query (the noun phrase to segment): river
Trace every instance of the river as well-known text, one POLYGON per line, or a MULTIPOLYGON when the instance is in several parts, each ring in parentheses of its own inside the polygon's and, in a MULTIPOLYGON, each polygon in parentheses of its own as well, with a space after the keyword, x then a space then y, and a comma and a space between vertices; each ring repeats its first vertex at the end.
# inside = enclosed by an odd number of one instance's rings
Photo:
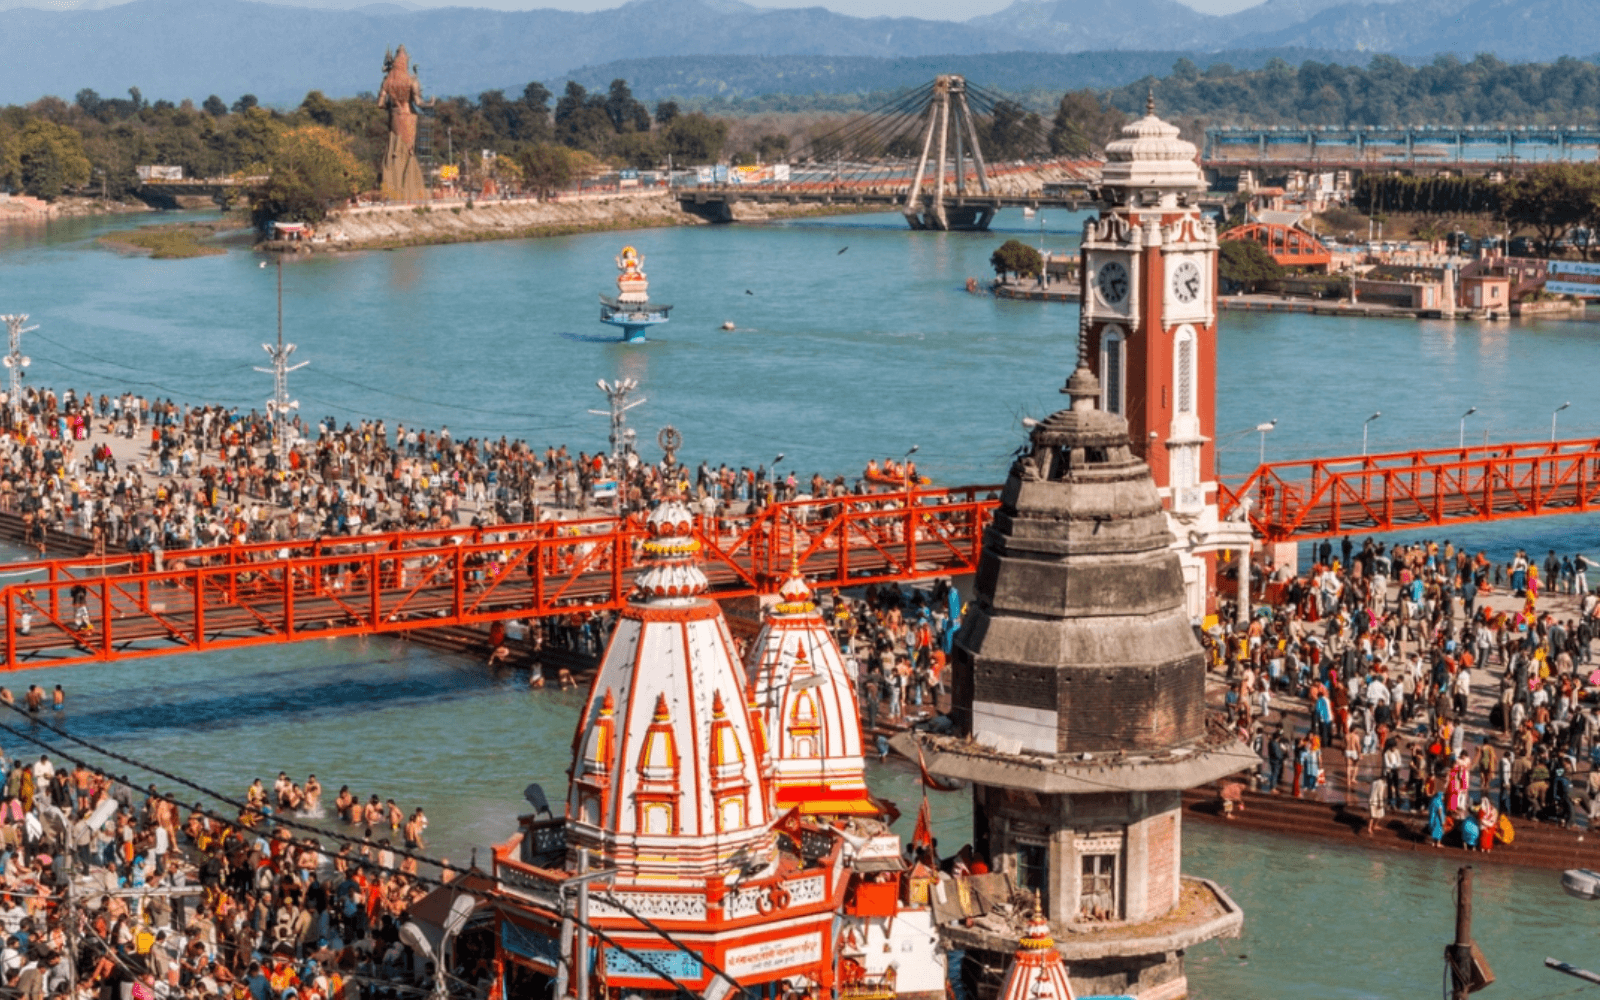
MULTIPOLYGON (((986 275, 988 254, 1007 236, 1069 249, 1081 217, 1046 212, 1045 228, 1007 212, 991 234, 909 233, 897 216, 865 216, 736 227, 696 227, 299 258, 284 266, 286 336, 312 364, 290 378, 304 415, 385 419, 592 450, 605 445, 597 378, 636 377, 648 402, 629 415, 645 443, 667 422, 685 433, 684 460, 757 464, 784 452, 783 471, 855 475, 868 459, 918 449, 919 466, 943 483, 999 482, 1022 435, 1020 419, 1052 411, 1074 355, 1075 306, 1003 301, 965 292, 965 278, 986 275), (654 297, 674 304, 673 321, 644 346, 617 345, 597 319, 596 293, 612 289, 613 257, 625 242, 643 251, 654 297)), ((342 784, 429 811, 431 848, 461 862, 511 833, 529 781, 561 797, 578 694, 526 691, 521 675, 493 676, 472 659, 385 639, 328 641, 14 675, 8 686, 65 684, 69 731, 237 796, 253 778, 316 772, 331 798, 342 784)), ((1454 445, 1466 409, 1468 439, 1542 440, 1561 402, 1561 436, 1600 435, 1600 402, 1588 388, 1600 357, 1595 324, 1573 321, 1481 324, 1224 313, 1220 337, 1219 424, 1224 475, 1253 468, 1261 441, 1243 429, 1277 417, 1265 444, 1268 460, 1360 451, 1361 423, 1373 410, 1372 451, 1454 445)), ((35 230, 0 230, 0 312, 30 312, 41 330, 25 339, 34 381, 101 392, 130 387, 179 399, 259 406, 271 389, 259 345, 274 335, 274 273, 246 250, 184 261, 155 261, 100 248, 93 237, 130 221, 71 220, 35 230)), ((1185 829, 1185 870, 1218 879, 1246 909, 1245 937, 1196 949, 1189 965, 1195 997, 1418 997, 1438 988, 1452 923, 1450 878, 1459 857, 1358 852, 1192 824, 1185 829)), ((1562 995, 1574 984, 1540 967, 1544 954, 1600 966, 1593 917, 1561 894, 1554 874, 1490 868, 1479 871, 1478 938, 1500 978, 1495 995, 1562 995)), ((1451 533, 1502 558, 1514 547, 1596 552, 1593 518, 1563 517, 1451 533)), ((941 842, 951 849, 967 840, 971 810, 964 795, 934 799, 941 842)), ((916 784, 904 770, 874 767, 874 787, 914 814, 916 784)), ((29 749, 20 737, 0 732, 8 753, 29 749)))

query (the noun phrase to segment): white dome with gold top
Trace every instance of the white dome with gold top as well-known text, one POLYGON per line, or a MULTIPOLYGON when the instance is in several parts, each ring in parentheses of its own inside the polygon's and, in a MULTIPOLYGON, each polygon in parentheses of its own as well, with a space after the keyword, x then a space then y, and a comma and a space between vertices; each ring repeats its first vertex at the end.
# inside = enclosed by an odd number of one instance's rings
POLYGON ((775 853, 757 726, 752 723, 735 645, 717 603, 702 596, 708 584, 699 567, 693 517, 680 502, 662 503, 647 521, 652 538, 644 544, 648 566, 638 578, 634 597, 622 612, 590 691, 575 740, 578 752, 568 797, 568 847, 588 847, 598 866, 619 868, 621 880, 706 881, 735 868, 749 871, 770 863, 775 853))
POLYGON ((778 591, 778 601, 748 653, 746 667, 756 709, 761 713, 771 745, 773 791, 779 812, 798 806, 803 813, 831 815, 873 815, 881 811, 867 789, 856 682, 813 599, 812 591, 795 568, 778 591))

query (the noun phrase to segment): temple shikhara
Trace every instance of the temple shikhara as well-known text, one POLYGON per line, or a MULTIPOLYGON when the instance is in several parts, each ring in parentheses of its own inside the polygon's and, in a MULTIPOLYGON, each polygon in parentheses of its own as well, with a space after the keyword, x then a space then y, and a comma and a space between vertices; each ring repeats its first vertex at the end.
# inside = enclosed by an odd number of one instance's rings
POLYGON ((1112 205, 1086 228, 1085 303, 1066 408, 1035 424, 1006 481, 954 643, 952 712, 924 732, 902 732, 892 742, 928 785, 970 789, 972 840, 954 864, 940 862, 923 812, 909 846, 889 827, 900 811, 869 788, 853 662, 842 654, 796 561, 748 625, 743 653, 700 568, 700 523, 681 501, 664 500, 645 522, 644 568, 611 636, 577 725, 564 810, 550 811, 540 790, 516 834, 494 851, 492 902, 505 997, 748 997, 859 1000, 1066 1000, 1095 993, 1170 1000, 1186 995, 1185 949, 1239 931, 1243 914, 1218 885, 1182 874, 1181 792, 1254 765, 1257 757, 1229 733, 1208 728, 1203 702, 1206 658, 1192 628, 1195 583, 1215 572, 1214 553, 1235 543, 1233 525, 1216 519, 1215 484, 1207 481, 1215 323, 1216 234, 1188 202, 1199 184, 1191 147, 1153 113, 1127 127, 1104 172, 1112 205))

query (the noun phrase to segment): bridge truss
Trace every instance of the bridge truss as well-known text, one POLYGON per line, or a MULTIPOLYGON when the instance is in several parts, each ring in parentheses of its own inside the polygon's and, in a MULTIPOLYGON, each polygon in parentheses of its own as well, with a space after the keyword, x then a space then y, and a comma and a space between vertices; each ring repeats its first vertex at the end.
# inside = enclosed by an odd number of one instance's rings
POLYGON ((1262 465, 1236 487, 1223 486, 1220 503, 1222 516, 1247 516, 1257 535, 1269 542, 1315 539, 1353 533, 1378 533, 1600 510, 1600 441, 1588 439, 1401 452, 1371 456, 1282 462, 1262 465))
MULTIPOLYGON (((159 568, 150 556, 48 561, 8 568, 32 577, 0 589, 5 624, 4 669, 61 666, 348 635, 383 633, 614 610, 626 603, 646 532, 638 519, 608 517, 480 529, 452 529, 235 546, 174 552, 159 568)), ((915 490, 776 504, 749 516, 699 519, 696 529, 714 596, 725 598, 772 592, 794 564, 820 587, 854 586, 974 572, 998 486, 915 490)))

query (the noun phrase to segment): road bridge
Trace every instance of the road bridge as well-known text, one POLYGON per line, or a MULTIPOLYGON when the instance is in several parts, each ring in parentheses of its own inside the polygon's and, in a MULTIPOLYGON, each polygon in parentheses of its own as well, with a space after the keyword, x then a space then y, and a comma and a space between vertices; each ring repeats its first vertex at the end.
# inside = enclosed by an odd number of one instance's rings
POLYGON ((197 200, 209 199, 220 205, 230 204, 253 185, 263 182, 265 177, 241 178, 201 178, 182 180, 167 180, 153 179, 142 182, 134 191, 135 196, 149 203, 166 207, 176 207, 187 201, 192 204, 197 200))
POLYGON ((733 221, 733 206, 740 202, 880 206, 901 211, 913 229, 987 229, 995 213, 1005 207, 1081 207, 1094 202, 1100 163, 1088 156, 1088 147, 1065 151, 1040 115, 954 75, 944 75, 822 134, 814 136, 775 165, 713 170, 700 187, 683 189, 678 197, 684 209, 714 221, 733 221))

